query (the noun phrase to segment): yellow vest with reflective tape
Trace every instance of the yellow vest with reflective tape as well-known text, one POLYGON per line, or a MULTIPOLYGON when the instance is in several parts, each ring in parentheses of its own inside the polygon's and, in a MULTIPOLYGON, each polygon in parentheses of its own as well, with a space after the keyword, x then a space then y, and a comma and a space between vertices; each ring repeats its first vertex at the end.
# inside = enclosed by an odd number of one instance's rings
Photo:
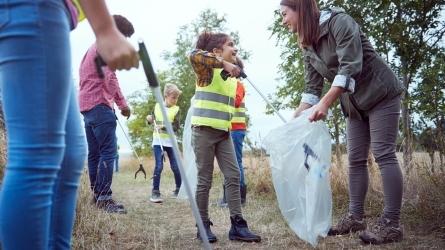
MULTIPOLYGON (((246 121, 246 114, 245 101, 245 97, 243 97, 242 102, 238 108, 235 108, 235 112, 231 122, 236 123, 245 123, 246 121)), ((244 91, 245 93, 245 89, 244 84, 240 84, 243 86, 244 91)))
POLYGON ((72 1, 77 8, 79 16, 78 14, 78 22, 80 22, 85 19, 85 15, 78 1, 79 0, 72 0, 72 1))
POLYGON ((203 87, 196 85, 195 96, 193 107, 193 114, 191 120, 191 124, 197 125, 208 126, 215 128, 226 129, 231 129, 231 122, 235 109, 234 104, 235 100, 237 79, 229 77, 225 82, 220 75, 222 69, 214 69, 212 81, 210 85, 203 87))
MULTIPOLYGON (((161 109, 158 103, 156 103, 154 110, 155 126, 158 125, 165 125, 164 120, 161 109)), ((172 123, 173 122, 175 117, 179 110, 179 106, 173 105, 167 111, 168 120, 172 123)), ((155 129, 153 131, 153 138, 169 138, 168 132, 165 130, 160 129, 157 133, 155 129), (158 137, 158 133, 159 131, 159 135, 158 137)))

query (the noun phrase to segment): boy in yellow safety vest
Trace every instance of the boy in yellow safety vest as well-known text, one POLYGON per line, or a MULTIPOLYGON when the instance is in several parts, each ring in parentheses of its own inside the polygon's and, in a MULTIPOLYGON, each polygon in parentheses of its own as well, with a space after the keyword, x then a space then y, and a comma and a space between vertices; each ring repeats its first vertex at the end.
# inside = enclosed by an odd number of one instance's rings
MULTIPOLYGON (((161 173, 163 168, 164 150, 167 154, 170 162, 170 166, 174 174, 176 188, 171 195, 172 199, 177 197, 181 184, 181 177, 177 161, 174 155, 172 144, 173 143, 169 138, 169 136, 165 127, 164 118, 161 111, 161 108, 157 102, 152 113, 146 117, 148 124, 154 124, 153 137, 153 143, 152 143, 155 159, 155 167, 153 177, 153 185, 152 194, 150 201, 154 203, 162 203, 163 201, 160 191, 160 185, 161 173)), ((164 88, 164 96, 165 100, 164 103, 167 113, 168 119, 172 124, 174 133, 180 128, 180 112, 179 108, 176 104, 181 93, 177 86, 173 84, 167 83, 164 88)))

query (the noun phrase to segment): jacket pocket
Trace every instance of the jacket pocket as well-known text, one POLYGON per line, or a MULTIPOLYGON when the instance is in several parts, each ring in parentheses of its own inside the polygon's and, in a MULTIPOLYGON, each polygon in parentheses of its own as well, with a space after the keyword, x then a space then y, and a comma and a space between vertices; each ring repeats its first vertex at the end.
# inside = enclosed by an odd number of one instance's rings
POLYGON ((355 90, 353 94, 351 94, 351 98, 353 102, 359 110, 365 111, 370 109, 386 96, 388 91, 387 88, 382 80, 381 76, 379 76, 379 71, 373 70, 372 73, 366 76, 355 84, 355 90))
POLYGON ((8 23, 10 19, 9 6, 9 0, 0 0, 0 29, 2 29, 8 23))

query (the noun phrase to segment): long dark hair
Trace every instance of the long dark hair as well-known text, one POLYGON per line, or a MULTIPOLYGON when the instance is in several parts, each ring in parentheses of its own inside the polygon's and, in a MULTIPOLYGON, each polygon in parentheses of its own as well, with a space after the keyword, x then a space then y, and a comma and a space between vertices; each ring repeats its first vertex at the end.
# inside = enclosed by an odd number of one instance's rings
POLYGON ((286 6, 297 12, 297 23, 298 43, 301 48, 305 48, 317 42, 319 37, 319 22, 320 12, 316 3, 315 0, 281 0, 280 5, 286 6))
POLYGON ((205 51, 212 52, 214 48, 221 49, 224 44, 230 36, 224 33, 213 33, 210 31, 206 30, 199 35, 196 44, 196 49, 200 49, 205 51))

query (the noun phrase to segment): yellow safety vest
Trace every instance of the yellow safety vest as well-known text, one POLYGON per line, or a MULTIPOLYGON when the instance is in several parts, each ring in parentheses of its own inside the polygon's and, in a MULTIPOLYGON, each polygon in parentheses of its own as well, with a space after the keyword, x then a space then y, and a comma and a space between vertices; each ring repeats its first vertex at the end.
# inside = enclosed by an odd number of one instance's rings
POLYGON ((206 126, 223 129, 231 129, 231 122, 235 110, 234 103, 236 92, 237 79, 229 77, 225 82, 220 75, 222 69, 214 69, 212 81, 210 85, 203 87, 196 85, 195 96, 193 112, 191 120, 191 124, 206 126))
POLYGON ((85 15, 78 1, 79 0, 72 0, 72 1, 77 8, 79 16, 78 17, 78 22, 80 22, 85 19, 85 15))
MULTIPOLYGON (((161 109, 158 103, 157 102, 154 109, 155 121, 155 125, 165 125, 164 120, 161 109)), ((175 105, 174 105, 169 108, 167 112, 168 120, 171 122, 173 122, 176 115, 179 111, 179 107, 175 105)), ((165 130, 158 130, 159 133, 159 137, 156 131, 157 130, 153 130, 153 138, 169 138, 168 132, 165 130)))
MULTIPOLYGON (((245 98, 244 96, 242 102, 238 108, 235 108, 235 112, 234 117, 233 117, 231 122, 236 123, 245 123, 246 121, 246 113, 245 102, 245 98)), ((244 92, 245 90, 244 84, 240 84, 243 86, 244 92)))

